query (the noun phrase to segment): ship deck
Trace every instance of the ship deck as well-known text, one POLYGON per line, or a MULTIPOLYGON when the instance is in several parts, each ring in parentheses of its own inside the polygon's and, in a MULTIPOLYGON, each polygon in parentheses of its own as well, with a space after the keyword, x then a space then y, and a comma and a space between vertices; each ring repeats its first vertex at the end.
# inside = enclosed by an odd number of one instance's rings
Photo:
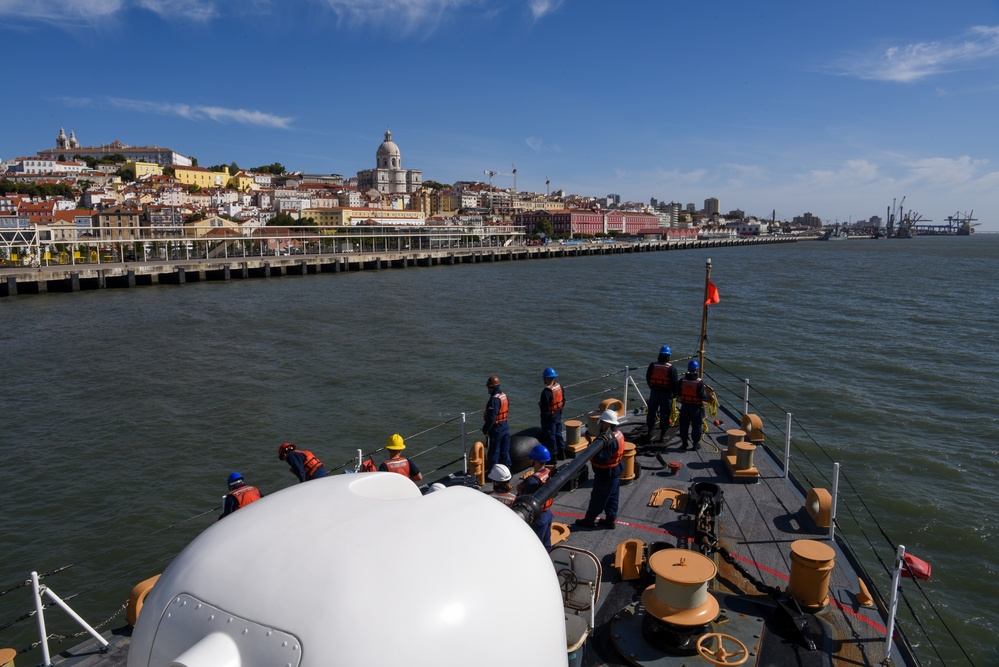
MULTIPOLYGON (((653 581, 651 573, 635 581, 624 581, 614 565, 616 548, 623 540, 638 539, 646 545, 664 542, 674 548, 695 550, 693 515, 671 507, 669 499, 659 507, 650 507, 651 496, 659 487, 687 491, 692 482, 709 482, 723 490, 723 507, 715 527, 719 545, 728 550, 738 567, 734 567, 715 553, 711 555, 719 571, 709 590, 721 603, 722 613, 710 630, 738 636, 750 651, 749 665, 881 665, 884 659, 886 623, 877 607, 861 607, 857 598, 860 574, 848 547, 828 539, 828 529, 818 527, 804 508, 806 491, 784 476, 781 465, 764 447, 757 447, 754 464, 761 476, 755 482, 735 481, 721 458, 728 445, 725 429, 740 427, 738 418, 718 413, 725 420, 705 434, 700 451, 682 451, 675 427, 668 430, 663 444, 639 445, 636 466, 660 467, 661 460, 681 463, 679 471, 640 469, 635 480, 621 487, 616 529, 575 527, 574 520, 583 516, 589 500, 592 479, 558 495, 552 508, 555 522, 567 524, 570 531, 564 544, 590 551, 601 559, 602 575, 595 630, 587 646, 587 665, 656 665, 709 664, 698 657, 656 655, 643 656, 641 648, 630 636, 635 634, 633 616, 644 612, 636 604, 642 589, 653 581), (822 610, 804 614, 818 649, 810 652, 795 644, 780 625, 763 620, 777 605, 772 598, 760 592, 739 570, 767 586, 786 589, 791 569, 791 543, 797 540, 814 540, 832 547, 836 556, 829 582, 829 602, 822 610), (652 456, 651 446, 658 447, 659 458, 652 456), (634 657, 626 658, 614 646, 634 657)), ((632 416, 620 427, 629 441, 640 441, 645 432, 644 416, 632 416)), ((891 656, 896 665, 908 664, 896 644, 891 656)))

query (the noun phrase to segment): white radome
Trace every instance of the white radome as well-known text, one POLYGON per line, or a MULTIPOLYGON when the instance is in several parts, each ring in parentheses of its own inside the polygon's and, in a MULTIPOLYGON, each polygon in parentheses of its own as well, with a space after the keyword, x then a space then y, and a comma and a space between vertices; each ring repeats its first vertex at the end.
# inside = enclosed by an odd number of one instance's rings
POLYGON ((550 558, 532 530, 505 505, 478 491, 457 486, 424 496, 410 480, 398 474, 378 472, 327 477, 284 489, 246 507, 209 527, 175 558, 146 599, 134 631, 128 659, 128 667, 302 667, 491 666, 548 667, 567 664, 564 615, 558 582, 550 558))

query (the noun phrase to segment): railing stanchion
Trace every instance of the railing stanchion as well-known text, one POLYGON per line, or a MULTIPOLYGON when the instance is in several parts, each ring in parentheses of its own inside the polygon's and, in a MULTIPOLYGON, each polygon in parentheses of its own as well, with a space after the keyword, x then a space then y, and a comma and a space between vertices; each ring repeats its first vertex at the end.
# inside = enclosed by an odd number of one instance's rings
POLYGON ((791 437, 792 413, 786 413, 785 445, 784 462, 784 478, 788 478, 789 474, 789 463, 790 453, 791 437))
POLYGON ((461 438, 463 458, 463 473, 467 481, 468 471, 468 462, 467 449, 466 434, 467 436, 466 427, 466 412, 461 412, 461 438))
POLYGON ((745 377, 744 382, 743 415, 748 414, 749 410, 749 401, 750 379, 745 377))
POLYGON ((900 544, 897 549, 889 606, 888 623, 886 631, 885 643, 884 660, 885 664, 889 664, 893 641, 893 636, 898 600, 898 594, 900 582, 900 578, 904 560, 905 550, 905 546, 900 544))
POLYGON ((42 651, 43 664, 47 667, 52 664, 49 651, 47 632, 44 617, 44 613, 39 584, 37 572, 33 571, 31 573, 32 591, 36 609, 37 621, 40 637, 40 644, 42 651))
POLYGON ((834 539, 837 510, 838 491, 840 468, 840 463, 834 463, 832 491, 832 498, 830 520, 829 534, 828 536, 830 540, 834 539))
POLYGON ((628 412, 628 397, 629 393, 630 371, 629 367, 626 364, 625 369, 624 387, 623 394, 623 411, 626 416, 628 412))
POLYGON ((363 453, 361 449, 357 449, 357 464, 355 468, 355 473, 359 473, 362 469, 363 461, 363 453))

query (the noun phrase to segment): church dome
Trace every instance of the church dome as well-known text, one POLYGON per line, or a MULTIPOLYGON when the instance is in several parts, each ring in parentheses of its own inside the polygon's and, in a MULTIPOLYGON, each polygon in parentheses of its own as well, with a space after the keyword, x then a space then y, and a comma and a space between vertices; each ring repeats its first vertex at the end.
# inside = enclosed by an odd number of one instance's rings
POLYGON ((380 145, 376 154, 376 164, 378 168, 385 169, 401 169, 401 153, 398 147, 392 140, 392 136, 390 131, 385 131, 385 139, 380 145))
POLYGON ((400 151, 398 147, 394 142, 390 131, 385 131, 385 140, 380 145, 377 151, 377 157, 388 156, 400 156, 400 151))

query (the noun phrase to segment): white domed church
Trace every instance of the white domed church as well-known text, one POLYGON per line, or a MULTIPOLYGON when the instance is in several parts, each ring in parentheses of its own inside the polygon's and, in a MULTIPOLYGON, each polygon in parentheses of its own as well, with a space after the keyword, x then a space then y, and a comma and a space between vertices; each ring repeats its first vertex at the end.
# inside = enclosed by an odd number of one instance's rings
POLYGON ((401 193, 412 193, 418 191, 422 186, 422 170, 406 170, 402 168, 401 153, 396 143, 392 139, 391 131, 386 131, 384 140, 377 149, 376 156, 376 168, 359 171, 357 175, 358 183, 358 189, 362 192, 370 190, 375 190, 380 193, 390 194, 401 193))

